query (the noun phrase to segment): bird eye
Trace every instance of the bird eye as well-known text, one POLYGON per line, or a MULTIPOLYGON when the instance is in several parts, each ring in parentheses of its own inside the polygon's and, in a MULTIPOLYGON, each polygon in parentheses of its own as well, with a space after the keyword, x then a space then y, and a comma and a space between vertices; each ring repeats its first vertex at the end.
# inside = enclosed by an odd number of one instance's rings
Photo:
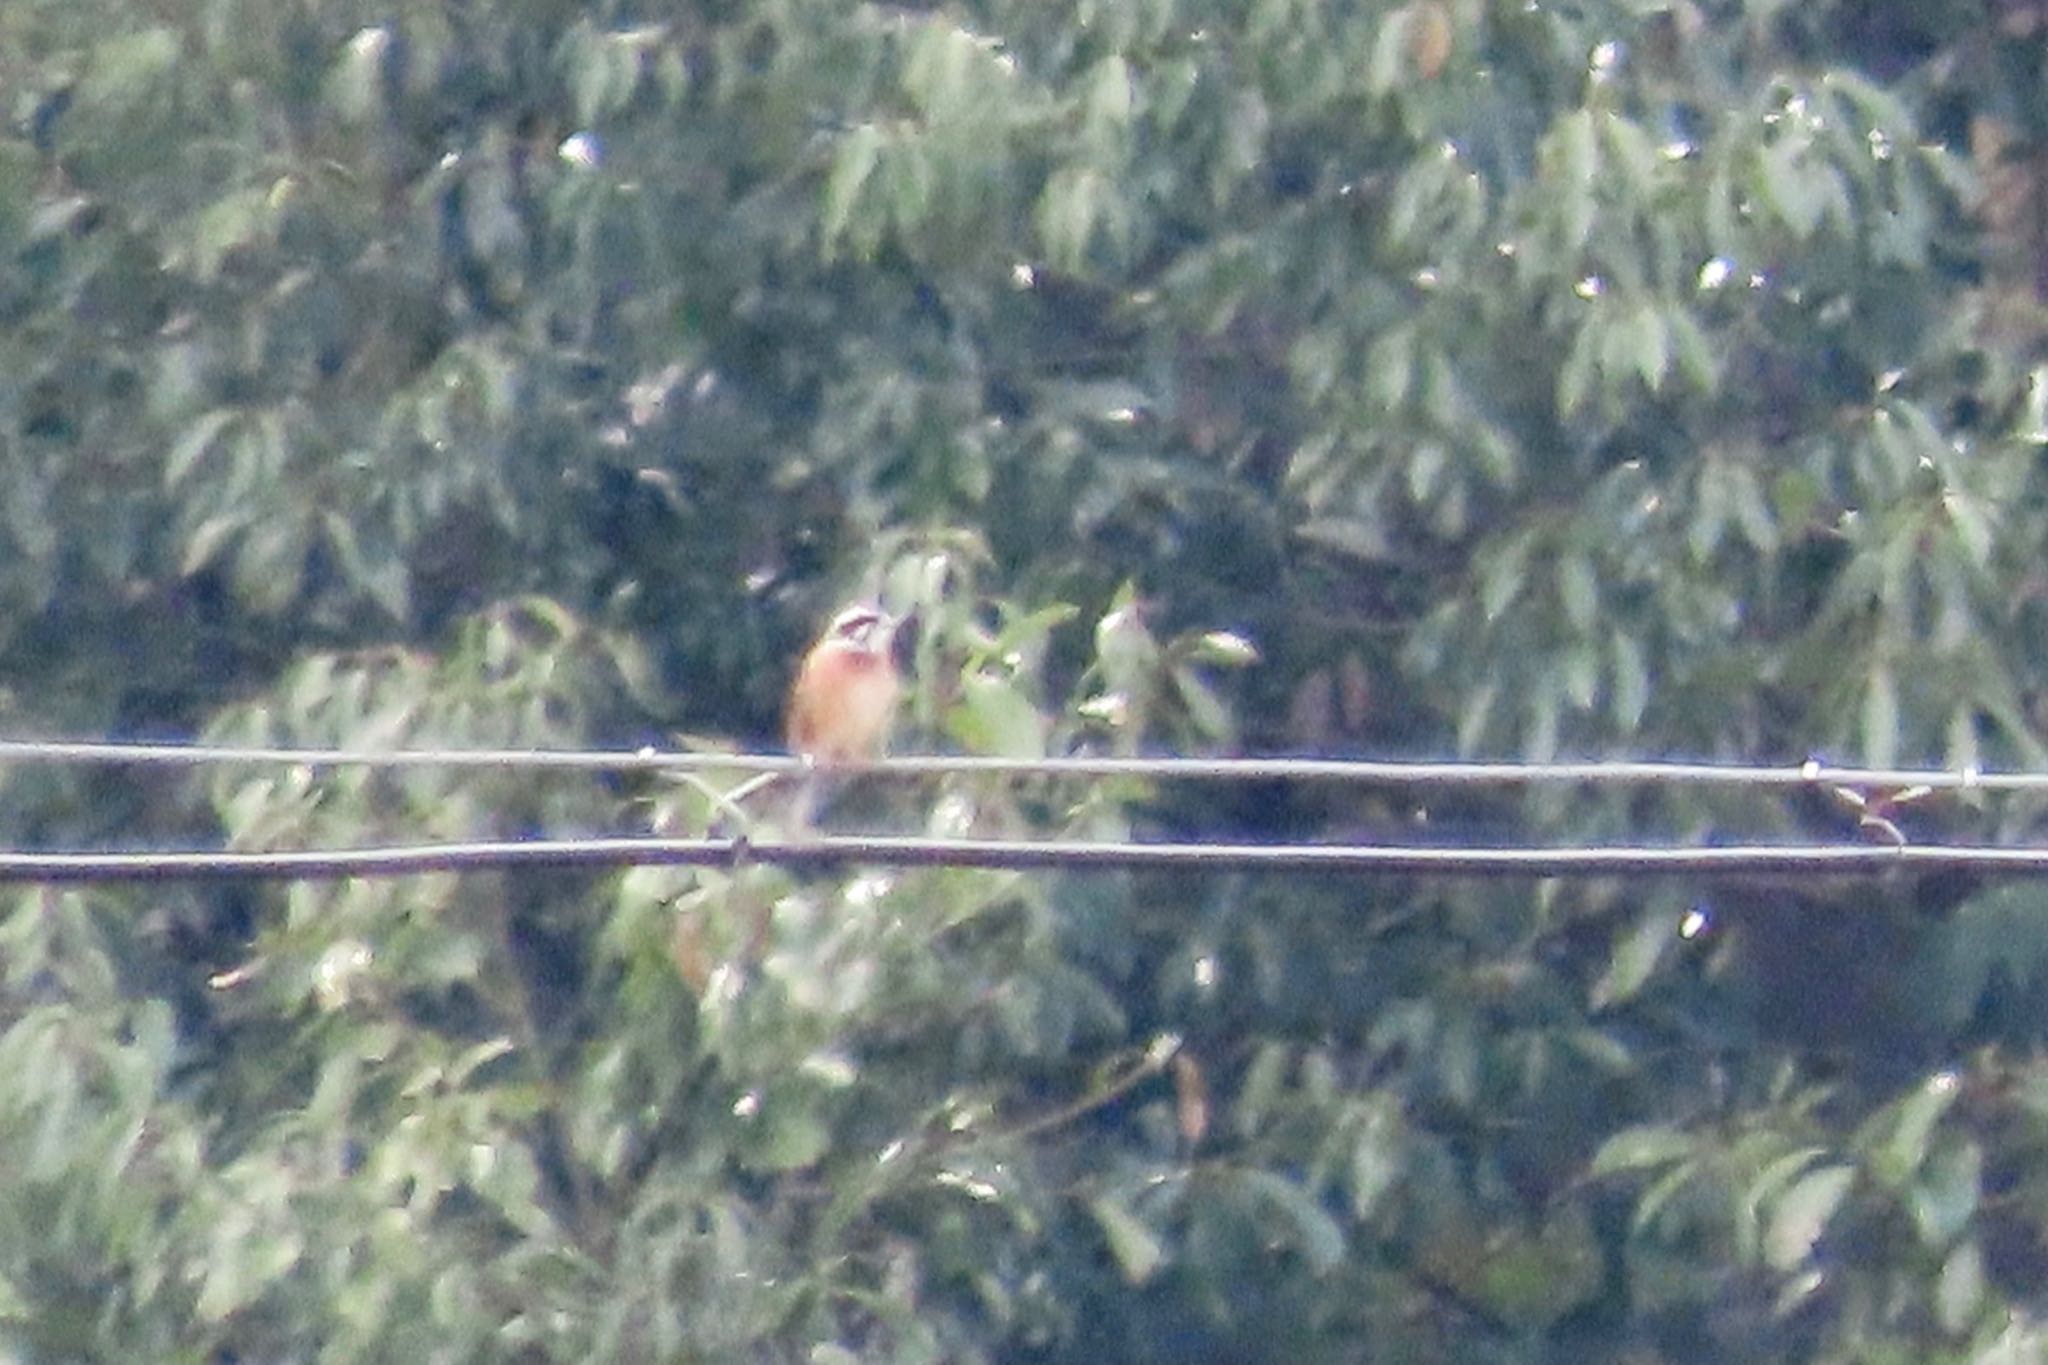
POLYGON ((843 612, 833 623, 832 634, 857 644, 866 645, 886 618, 878 611, 872 608, 854 608, 843 612))

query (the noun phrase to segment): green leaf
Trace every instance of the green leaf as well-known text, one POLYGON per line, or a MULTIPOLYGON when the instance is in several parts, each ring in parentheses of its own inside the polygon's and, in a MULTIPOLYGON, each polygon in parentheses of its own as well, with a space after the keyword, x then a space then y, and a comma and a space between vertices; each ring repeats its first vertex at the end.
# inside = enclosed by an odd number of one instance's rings
POLYGON ((814 1166, 831 1148, 832 1135, 830 1127, 809 1097, 799 1092, 770 1098, 757 1119, 754 1132, 755 1140, 746 1147, 744 1154, 747 1164, 757 1170, 776 1171, 797 1171, 814 1166))
POLYGON ((1100 154, 1111 149, 1121 138, 1130 120, 1135 100, 1130 68, 1121 55, 1111 54, 1096 63, 1088 78, 1084 104, 1084 136, 1100 154))
POLYGON ((1386 1196, 1410 1171, 1406 1128, 1398 1103, 1377 1095, 1366 1103, 1350 1148, 1348 1179, 1352 1216, 1361 1223, 1370 1217, 1386 1196))
POLYGON ((1598 1028, 1575 1028, 1564 1035, 1563 1041, 1570 1050, 1602 1071, 1617 1077, 1636 1075, 1641 1071, 1638 1054, 1629 1043, 1598 1028))
POLYGON ((1581 1207, 1572 1204, 1547 1220, 1534 1238, 1515 1227, 1489 1238, 1482 1256, 1465 1276, 1464 1288, 1492 1312, 1526 1332, 1542 1332, 1598 1292, 1601 1279, 1601 1255, 1581 1207))
POLYGON ((524 1142, 507 1139, 471 1145, 469 1183, 526 1237, 553 1240, 557 1235, 557 1228, 542 1203, 539 1170, 532 1153, 524 1142))
POLYGON ((1741 527, 1745 538, 1754 549, 1766 554, 1773 553, 1778 547, 1778 529, 1754 468, 1748 465, 1730 463, 1725 470, 1726 487, 1736 523, 1741 527))
POLYGON ((1553 659, 1523 696, 1524 726, 1521 737, 1521 754, 1528 761, 1538 763, 1550 761, 1557 756, 1559 735, 1563 718, 1561 702, 1565 689, 1559 666, 1553 659))
POLYGON ((1559 415, 1567 419, 1576 415, 1585 405, 1598 374, 1602 348, 1603 314, 1598 310, 1590 310, 1582 319, 1563 363, 1558 371, 1556 405, 1559 415))
MULTIPOLYGON (((937 175, 927 148, 914 141, 899 140, 888 148, 878 176, 891 221, 898 230, 908 234, 916 232, 928 219, 937 190, 937 175)), ((862 255, 872 254, 872 247, 865 247, 862 255)))
POLYGON ((1590 1170, 1595 1177, 1628 1172, 1655 1169, 1693 1158, 1701 1150, 1698 1137, 1674 1127, 1661 1125, 1642 1125, 1625 1129, 1609 1137, 1594 1156, 1590 1170))
POLYGON ((1590 633, 1599 614, 1599 594, 1597 577, 1590 558, 1576 549, 1569 549, 1559 557, 1557 568, 1557 584, 1567 620, 1580 634, 1590 633))
POLYGON ((212 201, 188 228, 188 235, 176 259, 198 279, 209 283, 217 278, 227 258, 239 249, 268 242, 279 216, 272 186, 254 186, 212 201))
POLYGON ((1435 495, 1449 464, 1449 452, 1443 444, 1433 441, 1418 442, 1410 454, 1408 465, 1408 490, 1411 500, 1418 504, 1428 504, 1435 495))
POLYGON ((1192 662, 1225 667, 1244 667, 1260 662, 1260 655, 1256 646, 1243 636, 1234 632, 1218 630, 1201 633, 1187 643, 1184 657, 1192 662))
POLYGON ((222 407, 209 411, 190 424, 172 447, 165 461, 163 479, 166 489, 175 489, 195 468, 202 456, 215 447, 216 440, 237 415, 236 409, 222 407))
POLYGON ((1457 1107, 1467 1109, 1476 1105, 1479 1097, 1482 1067, 1480 1034, 1469 1017, 1458 1015, 1447 1019, 1436 1040, 1435 1074, 1446 1098, 1457 1107))
POLYGON ((237 594, 259 615, 275 616, 285 611, 296 601, 303 583, 311 541, 302 525, 280 516, 247 527, 239 542, 233 566, 233 578, 237 594))
POLYGON ((1686 527, 1686 543, 1696 564, 1704 565, 1711 561, 1722 544, 1731 512, 1723 465, 1720 460, 1708 460, 1700 468, 1694 485, 1695 499, 1691 517, 1686 527))
POLYGON ((297 1232, 261 1225, 261 1214, 247 1208, 228 1212, 215 1222, 195 1310, 202 1321, 217 1322, 251 1304, 286 1277, 298 1263, 304 1251, 303 1239, 297 1232))
POLYGON ((1611 713, 1617 729, 1624 734, 1632 735, 1640 730, 1650 694, 1649 670, 1639 645, 1632 635, 1616 630, 1611 637, 1612 661, 1611 713))
POLYGON ((1916 1176, 1925 1162, 1935 1130, 1961 1094, 1961 1087, 1954 1073, 1943 1071, 1932 1076, 1891 1108, 1889 1129, 1870 1155, 1870 1168, 1873 1178, 1886 1188, 1897 1189, 1916 1176))
POLYGON ((1980 1211, 1982 1190, 1983 1152, 1977 1141, 1965 1139, 1944 1143, 1924 1165, 1911 1191, 1909 1203, 1916 1229, 1925 1245, 1939 1249, 1947 1246, 1968 1227, 1980 1211))
POLYGON ((1551 172, 1550 206, 1557 219, 1559 241, 1566 253, 1577 252, 1589 238, 1597 204, 1598 145, 1593 113, 1581 107, 1564 113, 1546 140, 1546 169, 1551 172))
POLYGON ((1771 485, 1771 500, 1778 524, 1796 527, 1802 525, 1814 516, 1824 497, 1824 489, 1810 471, 1795 469, 1780 470, 1773 478, 1771 485))
POLYGON ((1097 623, 1094 635, 1097 663, 1107 684, 1114 690, 1132 692, 1148 690, 1155 684, 1161 655, 1158 643, 1144 623, 1137 607, 1134 588, 1126 583, 1108 611, 1097 623))
POLYGON ((1898 701, 1893 673, 1888 665, 1878 664, 1872 668, 1865 684, 1862 714, 1862 749, 1864 761, 1874 766, 1891 766, 1895 761, 1901 736, 1898 701))
POLYGON ((1803 239, 1811 236, 1819 226, 1826 207, 1825 191, 1818 179, 1818 170, 1799 139, 1787 136, 1763 150, 1757 159, 1756 168, 1763 199, 1797 238, 1803 239))
POLYGON ((1630 309, 1623 324, 1613 335, 1623 337, 1637 374, 1652 392, 1660 391, 1671 362, 1671 336, 1663 314, 1653 303, 1645 301, 1630 309))
POLYGON ((188 578, 200 572, 212 564, 231 537, 245 528, 240 516, 222 511, 204 519, 187 540, 179 566, 180 575, 188 578))
POLYGON ((35 1309, 33 1303, 20 1289, 11 1277, 0 1275, 0 1321, 19 1323, 29 1318, 35 1309))
MULTIPOLYGON (((344 125, 369 123, 383 113, 385 96, 385 70, 392 39, 390 31, 381 27, 366 27, 359 30, 342 48, 325 81, 325 104, 344 125)), ((587 58, 579 64, 579 76, 591 63, 587 58)), ((580 120, 587 123, 594 115, 582 112, 580 120)))
POLYGON ((1635 1235, 1641 1235, 1655 1226, 1661 1214, 1692 1187, 1698 1173, 1693 1161, 1685 1161, 1674 1164, 1647 1188, 1638 1200, 1630 1221, 1630 1232, 1635 1235))
POLYGON ((1951 491, 1942 499, 1942 506, 1954 531, 1957 543, 1961 545, 1972 567, 1981 570, 1990 566, 1996 536, 1992 509, 1976 496, 1964 491, 1951 491))
POLYGON ((821 238, 829 258, 832 248, 846 233, 862 191, 879 164, 883 143, 882 131, 872 123, 857 126, 840 140, 824 187, 820 221, 821 238))
POLYGON ((1014 680, 978 671, 961 679, 959 701, 946 713, 946 729, 968 752, 1020 759, 1044 757, 1048 726, 1045 718, 1014 680))
POLYGON ((1304 1257, 1313 1273, 1326 1274, 1343 1261, 1346 1244, 1342 1231, 1326 1210, 1295 1181, 1265 1169, 1251 1168, 1241 1173, 1247 1190, 1264 1207, 1280 1214, 1286 1221, 1290 1234, 1285 1241, 1304 1257))
POLYGON ((1788 1272, 1807 1261, 1854 1183, 1855 1168, 1837 1163, 1818 1168, 1801 1177, 1774 1201, 1762 1248, 1767 1263, 1775 1269, 1788 1272))
POLYGON ((1704 394, 1711 394, 1718 388, 1720 367, 1713 345, 1689 310, 1678 306, 1670 310, 1665 316, 1673 356, 1679 370, 1695 389, 1704 394))
POLYGON ((1648 199, 1655 189, 1660 160, 1650 136, 1639 123, 1611 109, 1601 115, 1599 129, 1602 135, 1603 172, 1616 171, 1621 172, 1627 188, 1636 199, 1648 199))
POLYGON ((1232 1110, 1232 1120, 1239 1138, 1249 1139, 1258 1135, 1270 1121, 1281 1094, 1290 1060, 1290 1050, 1278 1042, 1268 1042, 1260 1046, 1243 1075, 1232 1110))
POLYGON ((320 515, 327 541, 352 585, 363 592, 396 620, 406 619, 409 607, 409 585, 405 559, 392 547, 379 545, 374 553, 359 539, 356 523, 338 511, 329 508, 320 515))
POLYGON ((1335 327, 1310 327, 1302 330, 1290 348, 1288 358, 1289 367, 1302 398, 1309 403, 1321 402, 1334 387, 1347 356, 1344 338, 1335 327))
POLYGON ((1524 588, 1528 558, 1533 548, 1530 538, 1523 536, 1514 538, 1498 548, 1481 562, 1480 605, 1485 621, 1492 622, 1500 620, 1524 588))
POLYGON ((1497 686, 1483 684, 1466 692, 1459 714, 1457 735, 1458 751, 1461 755, 1470 755, 1476 752, 1493 724, 1495 708, 1500 696, 1497 686))
POLYGON ((1403 5, 1386 13, 1379 24, 1364 72, 1364 90, 1369 96, 1383 97, 1395 89, 1407 72, 1410 47, 1409 30, 1413 21, 1410 6, 1403 5))
POLYGON ((1120 1203, 1106 1196, 1097 1196, 1089 1201, 1088 1208, 1102 1232, 1126 1283, 1140 1287, 1151 1279, 1165 1259, 1165 1252, 1158 1238, 1131 1212, 1120 1203))
POLYGON ((105 102, 125 107, 145 97, 157 81, 170 77, 180 62, 181 45, 176 31, 165 27, 150 27, 104 39, 91 49, 87 76, 79 98, 89 103, 105 102))
MULTIPOLYGON (((1416 338, 1413 326, 1397 326, 1380 335, 1367 350, 1364 377, 1366 397, 1383 414, 1392 414, 1401 410, 1410 395, 1413 382, 1416 338)), ((1330 368, 1334 375, 1335 367, 1333 362, 1330 368)))
POLYGON ((1003 68, 989 60, 977 35, 961 27, 948 16, 940 15, 923 20, 914 30, 902 74, 902 88, 934 121, 968 120, 982 115, 992 99, 1002 94, 990 82, 1003 68))
POLYGON ((1235 729, 1229 709, 1205 680, 1192 667, 1176 663, 1170 671, 1176 691, 1192 725, 1201 737, 1212 742, 1228 741, 1235 735, 1235 729))
POLYGON ((1046 258, 1061 269, 1078 272, 1086 268, 1088 250, 1106 209, 1109 189, 1099 172, 1087 167, 1064 168, 1049 179, 1037 202, 1036 223, 1046 258))
POLYGON ((1612 950, 1606 969, 1592 990, 1589 1003, 1594 1010, 1604 1010, 1633 999, 1655 972, 1667 953, 1678 942, 1678 920, 1668 906, 1654 904, 1640 914, 1632 930, 1618 941, 1612 950))
POLYGON ((1944 1260, 1937 1277, 1934 1294, 1936 1317, 1943 1331, 1954 1337, 1966 1336, 1977 1322, 1987 1302, 1987 1286, 1983 1252, 1974 1237, 1955 1246, 1944 1260))
POLYGON ((1559 675, 1562 681, 1564 696, 1579 711, 1590 711, 1597 701, 1601 676, 1600 653, 1590 642, 1578 641, 1567 648, 1562 655, 1559 675))

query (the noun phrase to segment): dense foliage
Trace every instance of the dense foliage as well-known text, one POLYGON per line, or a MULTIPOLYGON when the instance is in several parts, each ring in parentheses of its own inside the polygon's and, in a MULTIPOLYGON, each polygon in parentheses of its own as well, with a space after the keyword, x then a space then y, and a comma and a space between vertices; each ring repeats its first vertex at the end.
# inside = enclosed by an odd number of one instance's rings
MULTIPOLYGON (((0 30, 0 730, 374 746, 770 745, 795 654, 835 604, 862 592, 919 613, 905 746, 993 753, 1197 751, 1838 759, 2039 767, 2048 735, 2048 375, 2038 371, 2044 14, 2028 3, 1729 0, 996 0, 940 6, 713 0, 16 0, 0 30)), ((2046 1352, 2048 909, 2035 889, 1956 880, 1675 885, 787 871, 736 869, 15 891, 0 928, 0 1339, 15 1360, 1991 1361, 2046 1352)), ((1537 842, 2037 836, 2033 806, 1987 799, 1710 792, 1205 791, 960 780, 849 791, 834 818, 936 832, 1537 842)), ((16 769, 0 776, 0 843, 17 847, 319 847, 602 831, 731 829, 723 778, 600 782, 580 773, 16 769)))

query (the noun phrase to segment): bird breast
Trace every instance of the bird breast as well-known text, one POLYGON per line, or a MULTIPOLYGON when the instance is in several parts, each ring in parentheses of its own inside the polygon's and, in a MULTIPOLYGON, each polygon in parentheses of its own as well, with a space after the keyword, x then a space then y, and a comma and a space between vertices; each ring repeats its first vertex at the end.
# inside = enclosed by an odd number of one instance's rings
POLYGON ((797 684, 789 724, 791 747, 822 764, 860 762, 878 755, 893 716, 899 690, 893 666, 884 654, 860 648, 829 644, 816 651, 806 663, 797 684))

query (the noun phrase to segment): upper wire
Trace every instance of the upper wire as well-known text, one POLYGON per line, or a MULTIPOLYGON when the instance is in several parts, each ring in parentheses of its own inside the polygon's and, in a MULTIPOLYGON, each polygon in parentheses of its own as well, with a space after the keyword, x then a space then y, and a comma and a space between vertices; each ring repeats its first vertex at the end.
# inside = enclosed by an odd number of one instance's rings
MULTIPOLYGON (((1422 786, 1559 784, 1813 786, 1951 791, 2048 792, 2048 773, 1852 766, 1810 758, 1795 765, 1765 765, 1653 760, 1593 760, 1542 762, 1256 757, 1223 758, 1070 756, 1028 759, 957 755, 904 755, 848 766, 843 771, 906 776, 961 774, 1211 781, 1310 781, 1422 786)), ((587 750, 504 748, 377 749, 18 739, 0 741, 0 764, 296 765, 309 767, 476 768, 617 772, 722 771, 737 773, 804 772, 806 760, 784 754, 659 749, 587 750)))

